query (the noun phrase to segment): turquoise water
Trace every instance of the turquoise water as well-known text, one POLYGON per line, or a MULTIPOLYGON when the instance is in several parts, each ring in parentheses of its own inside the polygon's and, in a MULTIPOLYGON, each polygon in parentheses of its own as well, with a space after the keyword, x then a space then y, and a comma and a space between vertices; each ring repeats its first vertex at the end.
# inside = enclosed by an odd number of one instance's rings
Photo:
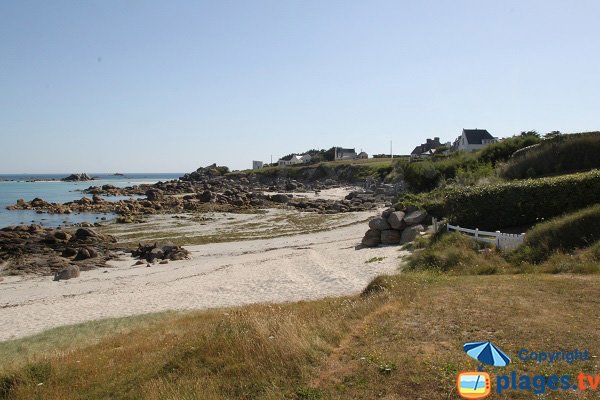
MULTIPOLYGON (((34 211, 20 210, 9 211, 5 208, 11 204, 15 204, 18 199, 31 200, 38 197, 50 202, 62 203, 78 199, 85 195, 80 192, 90 186, 98 186, 109 184, 119 187, 124 187, 144 183, 151 183, 176 179, 184 174, 180 173, 162 174, 158 173, 131 173, 124 176, 115 176, 111 174, 88 174, 99 179, 83 182, 62 182, 58 180, 70 174, 60 174, 56 175, 44 174, 16 175, 0 175, 0 227, 11 225, 36 223, 50 227, 56 227, 62 225, 83 222, 97 222, 103 218, 110 219, 115 216, 111 214, 86 213, 70 214, 49 214, 45 213, 39 214, 34 211)), ((125 198, 106 196, 106 200, 114 201, 125 198)))

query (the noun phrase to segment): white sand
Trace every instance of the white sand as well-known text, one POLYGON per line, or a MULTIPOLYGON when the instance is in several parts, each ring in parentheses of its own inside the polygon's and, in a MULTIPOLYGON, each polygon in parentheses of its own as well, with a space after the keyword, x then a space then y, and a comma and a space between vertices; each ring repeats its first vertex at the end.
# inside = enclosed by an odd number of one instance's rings
MULTIPOLYGON (((378 275, 397 271, 402 253, 397 247, 382 247, 374 249, 355 249, 367 227, 365 222, 328 231, 267 239, 193 246, 187 247, 192 253, 192 259, 147 267, 134 265, 133 259, 113 263, 115 267, 83 272, 80 278, 54 283, 50 277, 23 278, 6 276, 0 284, 0 340, 22 337, 37 333, 49 328, 103 318, 124 316, 169 310, 187 310, 267 302, 285 302, 359 293, 372 278, 378 275), (372 257, 386 257, 382 262, 364 263, 372 257)), ((364 219, 365 214, 357 213, 357 220, 364 219)))

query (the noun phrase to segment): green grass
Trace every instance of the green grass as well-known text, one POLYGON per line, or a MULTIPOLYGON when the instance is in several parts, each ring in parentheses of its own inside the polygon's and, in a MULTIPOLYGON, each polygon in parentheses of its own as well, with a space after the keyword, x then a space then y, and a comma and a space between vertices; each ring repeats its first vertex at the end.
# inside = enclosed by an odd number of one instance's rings
MULTIPOLYGON (((521 361, 515 356, 522 347, 536 350, 555 349, 587 349, 593 354, 600 353, 600 326, 596 316, 600 291, 600 277, 532 274, 464 277, 424 272, 384 277, 376 280, 379 290, 372 290, 364 295, 280 305, 256 305, 236 308, 162 315, 146 323, 91 340, 86 339, 86 333, 95 336, 93 326, 79 325, 67 331, 50 331, 45 337, 71 335, 70 346, 51 353, 41 344, 38 356, 6 362, 0 376, 0 398, 9 399, 265 399, 364 399, 387 398, 444 400, 455 397, 456 373, 477 368, 477 363, 463 353, 462 343, 474 340, 492 340, 514 359, 502 372, 532 375, 595 373, 597 361, 540 365, 521 361)), ((493 394, 498 399, 536 398, 533 393, 508 390, 501 395, 493 394)), ((12 342, 12 346, 35 347, 39 336, 12 342)), ((598 393, 587 391, 576 394, 578 399, 593 399, 598 393)), ((547 392, 550 398, 560 398, 561 393, 547 392)))
POLYGON ((386 258, 384 257, 373 257, 368 260, 364 262, 367 263, 371 263, 380 262, 384 260, 386 258))
POLYGON ((521 179, 591 170, 600 168, 600 132, 588 132, 587 133, 560 135, 543 141, 537 145, 523 150, 510 159, 501 169, 501 175, 508 179, 521 179))
POLYGON ((533 263, 538 263, 544 261, 557 252, 564 252, 569 253, 577 249, 586 248, 600 240, 600 203, 550 220, 536 225, 527 232, 524 245, 515 253, 515 259, 519 261, 525 261, 533 263))

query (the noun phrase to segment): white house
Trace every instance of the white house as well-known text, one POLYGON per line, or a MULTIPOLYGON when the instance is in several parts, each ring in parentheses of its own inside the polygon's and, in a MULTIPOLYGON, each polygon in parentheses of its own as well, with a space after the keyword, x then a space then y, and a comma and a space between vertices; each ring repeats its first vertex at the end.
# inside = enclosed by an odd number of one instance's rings
POLYGON ((263 168, 263 162, 261 161, 252 161, 252 169, 259 169, 263 168))
POLYGON ((355 150, 356 149, 351 149, 336 147, 335 150, 335 160, 347 160, 356 159, 358 156, 355 150))
POLYGON ((297 164, 308 163, 311 161, 312 157, 308 154, 303 154, 305 155, 292 155, 292 157, 288 160, 286 160, 282 159, 278 160, 278 165, 281 166, 295 165, 297 164))
POLYGON ((366 152, 362 151, 357 155, 358 160, 359 159, 366 159, 368 158, 368 154, 366 152))
POLYGON ((492 143, 496 143, 498 140, 490 134, 487 130, 483 129, 463 129, 462 134, 455 140, 453 144, 452 149, 456 151, 472 151, 481 149, 492 143))

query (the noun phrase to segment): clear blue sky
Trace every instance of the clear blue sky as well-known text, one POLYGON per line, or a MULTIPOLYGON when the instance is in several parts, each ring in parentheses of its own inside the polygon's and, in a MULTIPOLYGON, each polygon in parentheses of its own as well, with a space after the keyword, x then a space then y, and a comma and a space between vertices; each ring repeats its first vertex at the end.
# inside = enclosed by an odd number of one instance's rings
POLYGON ((600 129, 600 3, 596 1, 484 1, 314 1, 310 0, 234 1, 0 1, 0 173, 43 172, 171 172, 188 171, 213 162, 236 168, 250 168, 252 159, 262 160, 308 149, 338 146, 362 148, 370 154, 389 152, 389 140, 394 140, 394 153, 407 153, 429 136, 451 141, 464 128, 485 128, 500 138, 525 130, 574 132, 600 129))

